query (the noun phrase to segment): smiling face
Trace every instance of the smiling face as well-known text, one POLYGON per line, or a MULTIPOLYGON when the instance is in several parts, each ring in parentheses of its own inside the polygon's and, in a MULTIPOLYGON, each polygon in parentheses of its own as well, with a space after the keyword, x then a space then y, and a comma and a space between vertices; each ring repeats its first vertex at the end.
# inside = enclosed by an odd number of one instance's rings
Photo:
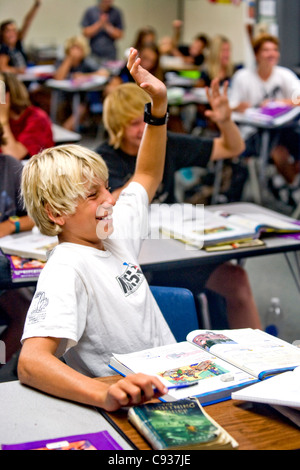
POLYGON ((110 193, 106 183, 100 180, 96 180, 90 188, 86 197, 79 200, 74 214, 59 217, 58 223, 62 226, 63 230, 59 237, 60 242, 69 242, 93 247, 99 249, 104 249, 102 241, 109 237, 113 231, 113 225, 112 214, 115 201, 113 197, 110 193))
POLYGON ((259 66, 267 66, 271 67, 276 66, 279 60, 279 56, 280 56, 278 45, 270 41, 265 41, 259 49, 256 54, 256 60, 259 66))

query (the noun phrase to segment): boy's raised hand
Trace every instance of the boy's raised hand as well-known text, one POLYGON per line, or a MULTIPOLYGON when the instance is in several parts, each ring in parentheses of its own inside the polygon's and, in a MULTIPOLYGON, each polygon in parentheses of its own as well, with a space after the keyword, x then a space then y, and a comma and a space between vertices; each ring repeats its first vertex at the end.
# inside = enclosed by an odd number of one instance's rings
POLYGON ((153 110, 157 115, 162 114, 163 116, 166 112, 167 106, 167 94, 166 85, 157 78, 153 76, 150 72, 143 68, 140 64, 140 58, 138 58, 138 52, 135 48, 131 48, 127 64, 127 67, 130 72, 136 83, 148 93, 152 99, 153 110))

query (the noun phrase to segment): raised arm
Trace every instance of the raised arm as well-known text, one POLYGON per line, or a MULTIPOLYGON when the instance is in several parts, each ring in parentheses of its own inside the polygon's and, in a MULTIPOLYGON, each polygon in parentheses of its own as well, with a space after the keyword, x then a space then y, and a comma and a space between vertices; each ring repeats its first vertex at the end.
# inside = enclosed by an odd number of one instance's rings
POLYGON ((206 89, 208 101, 211 107, 211 110, 206 111, 206 116, 213 120, 220 130, 220 136, 214 139, 213 148, 211 158, 211 160, 217 160, 225 158, 232 158, 241 154, 245 148, 245 144, 238 127, 231 118, 231 111, 227 95, 228 83, 225 83, 223 93, 220 92, 219 83, 218 79, 213 79, 210 89, 206 89))
MULTIPOLYGON (((155 125, 147 124, 145 128, 142 140, 140 145, 137 159, 135 172, 131 181, 136 181, 143 185, 149 195, 149 203, 154 196, 163 176, 166 148, 166 132, 167 128, 166 123, 162 125, 155 125)), ((136 83, 149 94, 149 102, 151 102, 151 113, 154 118, 162 118, 166 116, 167 110, 167 91, 165 85, 140 65, 140 60, 137 56, 137 51, 131 48, 127 66, 136 83)))
POLYGON ((42 2, 42 0, 35 0, 33 5, 26 15, 24 19, 23 24, 20 30, 19 35, 19 39, 22 40, 24 39, 31 25, 33 20, 35 17, 40 6, 42 2))
POLYGON ((0 122, 3 128, 3 135, 5 142, 2 143, 1 148, 3 153, 10 155, 19 160, 23 159, 28 155, 28 151, 26 147, 20 142, 18 142, 14 136, 10 126, 9 116, 10 112, 10 95, 7 91, 5 103, 0 103, 0 122))

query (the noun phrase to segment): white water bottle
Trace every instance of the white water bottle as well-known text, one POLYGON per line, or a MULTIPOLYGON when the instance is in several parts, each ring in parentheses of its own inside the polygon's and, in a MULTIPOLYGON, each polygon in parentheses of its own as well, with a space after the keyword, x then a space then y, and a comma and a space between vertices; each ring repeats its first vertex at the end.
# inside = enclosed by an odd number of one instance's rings
POLYGON ((277 337, 280 335, 283 321, 283 314, 280 302, 280 299, 277 297, 272 297, 270 301, 270 304, 267 311, 266 318, 266 326, 265 331, 270 334, 277 337))

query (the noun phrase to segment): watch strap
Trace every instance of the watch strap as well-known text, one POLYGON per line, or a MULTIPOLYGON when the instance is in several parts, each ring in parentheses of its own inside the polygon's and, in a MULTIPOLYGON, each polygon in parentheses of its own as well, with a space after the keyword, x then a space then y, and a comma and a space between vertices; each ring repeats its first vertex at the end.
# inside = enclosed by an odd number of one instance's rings
POLYGON ((15 233, 19 233, 20 231, 20 221, 19 217, 15 216, 11 216, 10 218, 9 216, 9 221, 13 223, 14 223, 15 227, 15 233))
POLYGON ((158 126, 164 125, 167 123, 169 114, 167 112, 166 115, 160 118, 158 118, 152 115, 151 112, 151 104, 150 102, 145 104, 144 118, 144 122, 151 125, 158 126))

